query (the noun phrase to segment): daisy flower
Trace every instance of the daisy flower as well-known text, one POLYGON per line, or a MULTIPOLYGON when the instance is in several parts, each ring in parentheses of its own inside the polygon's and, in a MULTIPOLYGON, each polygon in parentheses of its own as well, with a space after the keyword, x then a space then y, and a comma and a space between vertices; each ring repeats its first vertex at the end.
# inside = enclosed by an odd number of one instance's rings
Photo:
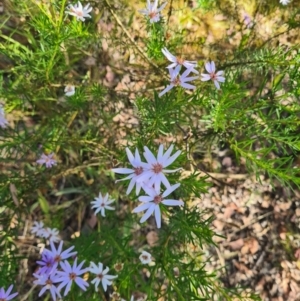
POLYGON ((73 5, 69 5, 69 11, 65 12, 68 14, 76 17, 77 20, 81 20, 83 23, 85 20, 85 18, 91 18, 91 15, 89 14, 92 10, 92 7, 88 7, 91 5, 89 4, 87 4, 84 8, 82 5, 80 1, 78 1, 78 4, 73 5))
POLYGON ((181 66, 184 66, 192 72, 199 74, 198 70, 193 69, 197 66, 197 62, 196 61, 192 61, 184 60, 183 58, 174 56, 174 55, 170 53, 166 47, 162 49, 163 54, 167 57, 166 58, 172 63, 166 67, 169 69, 170 68, 175 68, 175 70, 178 74, 179 70, 180 72, 181 66))
POLYGON ((179 71, 178 67, 177 69, 168 68, 170 75, 170 83, 163 91, 159 93, 159 97, 160 97, 169 91, 174 87, 176 86, 180 86, 187 89, 192 89, 192 90, 196 88, 196 86, 186 83, 197 79, 199 78, 197 77, 188 77, 189 73, 193 70, 195 70, 193 68, 185 70, 182 75, 179 75, 179 71))
POLYGON ((77 252, 71 252, 75 247, 76 246, 71 246, 71 247, 63 251, 62 252, 63 241, 60 241, 60 243, 57 249, 56 248, 52 240, 50 243, 51 250, 45 249, 44 251, 48 252, 53 257, 55 261, 59 263, 61 261, 77 255, 77 252))
POLYGON ((92 208, 95 209, 96 209, 95 212, 96 215, 99 211, 104 218, 105 216, 105 209, 110 210, 115 210, 115 208, 110 206, 109 205, 115 201, 113 199, 109 199, 109 197, 108 193, 103 197, 101 193, 99 193, 99 195, 96 199, 95 197, 95 201, 92 201, 91 204, 93 204, 92 208))
POLYGON ((103 265, 102 263, 98 263, 98 267, 94 262, 90 262, 91 266, 89 269, 90 272, 97 275, 96 278, 91 281, 91 283, 95 285, 95 289, 97 292, 97 289, 101 281, 104 291, 108 290, 107 289, 107 286, 112 284, 112 281, 110 280, 117 278, 117 276, 109 275, 107 274, 109 270, 108 266, 107 268, 103 270, 103 265))
POLYGON ((40 274, 34 273, 33 275, 37 278, 33 283, 38 285, 42 285, 44 286, 41 290, 38 296, 40 297, 40 296, 44 294, 46 290, 49 290, 51 294, 53 300, 56 301, 57 296, 60 300, 62 298, 58 289, 54 284, 60 282, 60 280, 57 275, 56 273, 46 274, 40 274))
POLYGON ((55 154, 51 153, 48 155, 46 155, 43 153, 40 158, 36 162, 41 165, 45 164, 45 165, 47 168, 51 168, 52 166, 57 164, 57 162, 54 158, 53 160, 54 155, 55 154))
POLYGON ((152 258, 151 254, 146 251, 142 251, 141 256, 140 254, 139 258, 142 264, 148 264, 152 262, 152 258))
POLYGON ((42 254, 42 258, 36 262, 39 266, 39 268, 37 272, 35 273, 38 275, 48 275, 55 271, 56 271, 57 265, 58 265, 54 258, 51 254, 47 252, 43 252, 42 254))
POLYGON ((51 229, 52 228, 47 227, 43 233, 43 237, 47 239, 51 242, 58 242, 60 240, 59 231, 59 230, 55 228, 51 229))
POLYGON ((73 282, 75 282, 84 292, 89 285, 83 278, 79 276, 85 273, 90 269, 87 268, 81 269, 85 261, 81 262, 77 267, 77 258, 76 258, 72 266, 65 260, 66 261, 60 263, 60 265, 63 271, 57 271, 58 279, 61 284, 58 285, 58 291, 60 291, 63 287, 67 287, 65 289, 64 295, 65 297, 68 293, 70 289, 73 282))
POLYGON ((282 5, 286 5, 290 3, 289 2, 292 0, 281 0, 279 1, 282 5))
POLYGON ((245 12, 243 14, 243 21, 247 28, 250 28, 253 24, 253 23, 250 16, 245 12))
POLYGON ((8 126, 8 121, 6 120, 4 110, 2 106, 0 106, 0 127, 4 128, 2 129, 6 128, 7 124, 8 126))
POLYGON ((171 199, 165 199, 165 198, 181 185, 180 184, 176 184, 172 186, 170 186, 163 194, 159 194, 161 193, 155 189, 149 187, 145 187, 143 188, 148 195, 146 196, 141 196, 139 197, 139 201, 143 202, 143 204, 135 208, 132 212, 134 213, 138 213, 142 211, 146 211, 145 213, 140 220, 140 224, 144 222, 154 213, 156 221, 157 227, 161 229, 161 217, 160 204, 162 204, 168 206, 181 206, 184 204, 182 201, 171 199))
POLYGON ((147 16, 149 16, 150 22, 151 23, 155 23, 159 21, 160 19, 160 13, 164 8, 167 4, 168 3, 164 3, 159 7, 161 8, 157 8, 158 4, 158 0, 154 0, 154 2, 155 3, 151 4, 150 0, 147 0, 147 5, 146 9, 139 10, 139 12, 147 16))
POLYGON ((205 65, 205 67, 206 71, 210 74, 201 74, 202 77, 201 80, 202 81, 214 80, 213 81, 217 89, 221 89, 220 88, 219 82, 225 82, 225 77, 223 76, 224 72, 225 71, 220 71, 216 72, 215 64, 212 60, 211 62, 207 62, 205 65))
POLYGON ((5 291, 3 287, 1 288, 0 289, 0 300, 7 301, 12 300, 16 295, 17 297, 18 293, 14 293, 10 295, 11 292, 13 288, 13 285, 10 285, 6 292, 5 291))
POLYGON ((164 154, 164 147, 161 143, 158 150, 157 159, 153 154, 148 147, 144 147, 145 153, 144 151, 144 156, 147 162, 148 163, 141 163, 145 171, 140 176, 137 180, 141 183, 145 183, 147 185, 143 185, 143 190, 145 186, 150 187, 154 186, 157 191, 159 191, 162 182, 167 188, 170 187, 170 184, 166 177, 164 173, 172 173, 182 169, 180 168, 173 170, 166 169, 169 165, 173 163, 177 158, 180 155, 181 151, 179 150, 171 156, 174 146, 172 144, 164 154))
POLYGON ((116 182, 130 179, 130 182, 126 192, 127 195, 131 192, 135 184, 136 186, 136 195, 138 195, 142 186, 141 183, 137 182, 138 177, 142 174, 144 170, 142 166, 142 162, 137 147, 135 150, 135 157, 132 153, 129 149, 130 148, 126 148, 127 157, 133 168, 114 168, 111 170, 115 173, 124 174, 128 174, 130 175, 120 180, 117 180, 116 182))
POLYGON ((41 221, 42 222, 34 221, 30 231, 32 232, 30 233, 37 235, 35 236, 42 237, 43 235, 45 230, 44 227, 44 223, 41 221))
POLYGON ((75 86, 71 85, 68 84, 65 88, 64 90, 65 94, 65 95, 69 97, 69 96, 73 96, 75 93, 75 86))
POLYGON ((76 247, 72 246, 66 250, 62 251, 63 241, 61 241, 57 249, 56 248, 52 240, 50 243, 51 250, 45 249, 42 253, 42 257, 41 261, 37 261, 38 264, 42 266, 43 267, 39 270, 39 274, 43 273, 46 268, 46 273, 49 273, 54 270, 56 270, 58 265, 61 261, 66 259, 77 255, 77 252, 70 252, 76 247))

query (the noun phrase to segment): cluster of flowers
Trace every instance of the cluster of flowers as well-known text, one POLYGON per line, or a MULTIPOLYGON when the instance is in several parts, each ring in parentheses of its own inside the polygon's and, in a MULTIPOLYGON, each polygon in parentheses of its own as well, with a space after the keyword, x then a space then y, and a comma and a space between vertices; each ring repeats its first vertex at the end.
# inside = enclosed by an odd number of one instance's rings
MULTIPOLYGON (((164 90, 159 93, 160 97, 169 91, 175 86, 180 86, 187 89, 194 89, 197 87, 187 82, 189 82, 198 79, 198 76, 188 76, 191 72, 196 74, 200 74, 195 68, 198 62, 185 60, 183 58, 177 57, 170 53, 167 48, 163 48, 162 51, 168 60, 172 62, 167 68, 168 68, 170 76, 170 83, 164 90), (179 73, 182 66, 186 66, 186 70, 181 74, 179 73)), ((220 89, 220 83, 225 82, 224 71, 218 71, 217 73, 214 61, 212 61, 205 63, 205 68, 208 74, 201 74, 201 81, 207 81, 212 80, 216 88, 220 89)), ((156 0, 152 3, 148 0, 147 1, 147 5, 145 9, 139 10, 139 12, 145 15, 149 18, 150 23, 154 23, 159 22, 161 18, 160 14, 167 4, 165 1, 158 9, 158 0, 156 0)), ((68 6, 68 11, 65 12, 70 15, 75 16, 78 20, 85 21, 85 18, 91 18, 90 13, 92 9, 89 4, 83 7, 79 0, 78 4, 68 6)), ((75 87, 71 85, 67 85, 65 89, 66 96, 72 96, 75 92, 75 87)), ((283 5, 287 5, 291 0, 280 0, 279 2, 283 5)), ((1 125, 1 114, 0 116, 0 127, 1 125)))
POLYGON ((84 292, 90 284, 80 276, 89 272, 97 276, 90 282, 95 285, 95 289, 97 292, 100 282, 105 292, 107 290, 107 286, 112 284, 112 280, 118 276, 108 275, 109 268, 103 269, 103 264, 101 263, 96 264, 92 261, 89 268, 83 268, 84 261, 77 265, 77 252, 70 252, 75 248, 72 246, 66 250, 62 251, 63 241, 61 241, 57 249, 51 240, 50 245, 51 249, 44 249, 41 255, 41 260, 37 261, 39 267, 36 273, 33 274, 36 279, 33 284, 42 285, 43 287, 38 295, 41 296, 46 290, 50 291, 53 300, 55 301, 57 297, 61 298, 60 290, 65 287, 64 296, 66 296, 70 290, 74 281, 84 292), (66 259, 76 257, 72 266, 66 259))
MULTIPOLYGON (((84 261, 77 265, 77 252, 73 251, 74 245, 63 251, 63 241, 60 241, 57 249, 55 246, 53 240, 50 240, 50 249, 44 249, 41 254, 41 259, 37 261, 39 267, 36 273, 33 274, 36 279, 34 280, 34 284, 43 286, 38 296, 44 295, 45 291, 49 290, 53 300, 56 301, 57 298, 61 298, 61 294, 60 292, 65 286, 64 296, 66 296, 70 290, 74 281, 84 292, 90 284, 80 276, 86 273, 91 273, 97 276, 90 282, 95 286, 96 292, 100 283, 101 283, 104 291, 111 285, 113 279, 117 278, 117 276, 108 274, 109 270, 108 266, 104 269, 102 262, 95 264, 94 262, 90 262, 90 267, 83 269, 84 261), (75 259, 72 266, 66 259, 75 259)), ((45 229, 43 222, 35 222, 31 228, 31 232, 39 237, 45 237, 44 233, 48 228, 45 229)), ((152 258, 151 254, 143 250, 139 258, 142 264, 149 264, 152 262, 152 258)), ((3 289, 0 292, 0 301, 2 295, 7 297, 10 293, 12 289, 12 285, 7 292, 6 294, 3 289)), ((123 268, 123 264, 117 268, 121 264, 116 264, 115 270, 120 270, 123 268)), ((18 293, 11 295, 12 299, 18 293)), ((130 300, 133 301, 133 295, 130 300)), ((9 299, 3 299, 4 300, 11 300, 9 299)))
MULTIPOLYGON (((162 52, 171 63, 168 67, 167 65, 170 77, 170 83, 164 90, 159 93, 159 97, 163 96, 163 95, 169 91, 175 86, 180 86, 184 88, 193 90, 197 87, 187 82, 190 82, 200 78, 197 76, 188 76, 192 73, 199 74, 199 72, 194 68, 198 66, 196 61, 189 61, 182 58, 174 56, 167 48, 163 48, 162 52), (183 65, 186 69, 181 75, 180 72, 183 65)), ((205 81, 212 80, 214 83, 217 89, 220 89, 220 82, 225 82, 224 71, 220 71, 216 72, 215 64, 213 61, 205 63, 205 68, 208 74, 201 74, 201 81, 205 81)), ((153 4, 151 4, 150 0, 147 0, 147 8, 139 11, 143 14, 149 17, 150 23, 152 23, 160 21, 160 13, 167 3, 163 3, 159 9, 158 6, 158 0, 155 0, 153 4)))
MULTIPOLYGON (((144 156, 147 162, 142 162, 138 149, 135 150, 135 154, 133 155, 129 148, 126 148, 127 157, 133 168, 113 168, 112 171, 121 174, 128 174, 128 176, 121 180, 116 181, 130 180, 126 193, 129 194, 136 185, 136 195, 140 194, 142 188, 146 195, 139 196, 138 200, 143 203, 134 209, 133 213, 145 212, 139 222, 143 223, 154 213, 157 226, 159 229, 161 226, 161 213, 160 208, 162 205, 169 206, 182 206, 184 203, 180 200, 175 200, 167 197, 177 189, 180 185, 179 183, 172 185, 169 182, 165 174, 179 171, 181 168, 171 170, 165 169, 174 162, 181 152, 182 151, 177 151, 175 154, 171 155, 174 147, 172 144, 164 154, 164 146, 160 144, 158 151, 157 157, 155 157, 148 147, 144 146, 144 156), (161 192, 162 183, 166 187, 165 191, 161 192)), ((99 213, 105 218, 105 210, 114 210, 115 208, 109 205, 115 201, 109 197, 108 192, 105 196, 99 193, 99 196, 95 198, 95 200, 91 202, 93 210, 95 208, 95 214, 99 213)), ((40 237, 49 238, 53 241, 57 241, 57 233, 53 232, 57 229, 43 228, 43 223, 35 222, 35 226, 33 228, 34 234, 36 234, 40 237)), ((51 163, 52 158, 43 155, 43 160, 47 160, 46 165, 51 163)), ((42 159, 37 161, 42 161, 42 159)))
POLYGON ((131 179, 126 193, 129 194, 135 185, 136 187, 136 195, 139 195, 142 188, 146 194, 146 195, 139 196, 138 200, 143 203, 132 211, 135 213, 146 211, 140 220, 141 223, 145 222, 154 212, 157 228, 161 228, 161 214, 160 207, 161 205, 170 206, 182 206, 184 202, 168 198, 166 197, 176 190, 180 185, 179 183, 171 185, 164 173, 172 173, 182 169, 180 168, 173 170, 166 169, 169 165, 173 163, 182 151, 177 151, 175 154, 171 155, 174 147, 172 144, 164 154, 164 146, 160 144, 158 151, 157 157, 155 157, 148 147, 145 146, 143 155, 147 162, 142 162, 138 149, 135 150, 135 156, 127 147, 126 150, 127 156, 132 168, 113 168, 112 171, 121 174, 127 174, 129 175, 120 181, 131 179), (166 189, 162 194, 161 191, 162 183, 166 189))
POLYGON ((60 240, 59 233, 58 229, 54 228, 44 227, 44 223, 35 221, 33 224, 33 226, 31 228, 31 233, 36 235, 37 237, 44 238, 50 241, 51 242, 57 242, 60 240))
MULTIPOLYGON (((165 47, 162 52, 171 63, 167 68, 170 76, 170 83, 164 90, 159 93, 159 98, 176 86, 180 86, 184 88, 193 90, 197 87, 189 83, 200 78, 197 76, 189 76, 191 73, 200 74, 195 68, 197 67, 197 61, 190 61, 186 60, 181 57, 177 57, 174 55, 165 47), (180 72, 183 65, 186 69, 181 75, 180 72)), ((220 90, 220 83, 225 82, 224 71, 220 71, 216 72, 216 67, 214 61, 205 63, 205 68, 208 74, 202 73, 201 76, 201 81, 207 81, 212 80, 216 88, 220 90)), ((159 22, 161 17, 160 12, 164 9, 167 4, 165 1, 158 9, 158 0, 154 0, 153 4, 148 0, 146 9, 139 10, 139 12, 149 17, 150 23, 154 23, 159 22)), ((83 6, 79 0, 78 3, 74 5, 68 5, 68 10, 65 12, 70 15, 75 16, 77 20, 84 22, 86 18, 91 18, 90 12, 93 11, 89 4, 83 6)), ((37 163, 41 165, 45 164, 46 168, 50 168, 57 163, 52 152, 47 155, 43 153, 37 163)), ((8 123, 4 115, 4 111, 2 107, 0 107, 0 127, 5 128, 8 123)), ((73 96, 75 93, 75 86, 68 84, 64 91, 66 96, 73 96)), ((283 5, 287 5, 291 0, 280 0, 279 2, 283 5)))

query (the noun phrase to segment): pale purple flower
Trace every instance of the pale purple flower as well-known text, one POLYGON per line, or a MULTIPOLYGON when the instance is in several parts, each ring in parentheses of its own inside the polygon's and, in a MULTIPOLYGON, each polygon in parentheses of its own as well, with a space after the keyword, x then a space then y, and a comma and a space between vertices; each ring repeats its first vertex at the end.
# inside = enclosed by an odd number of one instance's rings
POLYGON ((87 4, 84 8, 82 5, 80 1, 78 1, 78 4, 73 5, 69 5, 69 11, 65 12, 68 14, 76 17, 77 19, 78 20, 85 21, 85 18, 91 18, 91 15, 89 14, 92 10, 92 7, 88 7, 91 5, 89 4, 87 4))
POLYGON ((0 127, 4 128, 2 129, 6 128, 6 127, 8 124, 8 122, 5 117, 4 108, 3 110, 2 106, 0 106, 0 127))
POLYGON ((41 260, 38 260, 36 263, 40 266, 36 274, 41 275, 43 274, 48 275, 55 271, 56 271, 57 265, 58 265, 51 253, 43 251, 41 260))
POLYGON ((249 28, 253 25, 253 23, 250 16, 246 13, 244 11, 243 15, 244 19, 243 18, 244 23, 248 29, 249 28))
POLYGON ((62 251, 63 241, 61 241, 57 249, 56 248, 52 240, 50 243, 51 250, 45 249, 44 250, 42 254, 42 258, 41 261, 37 261, 38 264, 43 267, 37 272, 40 274, 44 272, 46 273, 50 273, 54 270, 56 270, 58 265, 61 261, 71 257, 76 256, 77 252, 71 252, 74 248, 74 246, 72 246, 66 250, 62 251))
POLYGON ((140 254, 139 258, 142 264, 148 264, 152 262, 152 255, 146 251, 142 251, 141 256, 140 254))
POLYGON ((56 273, 46 274, 34 273, 33 275, 37 278, 33 283, 38 285, 42 285, 44 286, 41 290, 38 296, 41 297, 39 296, 43 295, 46 290, 50 290, 51 295, 53 300, 56 301, 57 296, 60 300, 61 296, 59 290, 54 284, 60 282, 60 280, 57 275, 56 273))
POLYGON ((142 184, 138 182, 137 181, 138 178, 143 172, 142 162, 137 147, 135 150, 135 156, 133 156, 132 152, 127 147, 126 149, 127 157, 133 168, 113 168, 112 171, 116 173, 123 174, 128 174, 130 175, 124 178, 125 179, 118 180, 115 182, 131 179, 128 187, 126 192, 127 196, 132 190, 135 184, 136 186, 136 195, 138 195, 140 191, 142 184))
POLYGON ((279 1, 282 5, 286 5, 290 3, 289 2, 292 0, 281 0, 279 1))
POLYGON ((107 289, 107 286, 112 284, 112 281, 110 280, 117 278, 117 276, 109 275, 107 274, 109 270, 108 266, 107 268, 103 270, 103 265, 102 263, 98 263, 98 267, 94 262, 90 262, 91 266, 89 269, 90 272, 96 275, 96 278, 95 278, 90 282, 95 285, 95 289, 97 292, 97 289, 101 281, 104 291, 108 290, 107 289))
POLYGON ((90 269, 87 268, 81 269, 85 261, 81 262, 77 267, 77 258, 76 258, 72 266, 65 260, 66 261, 60 263, 60 265, 63 271, 57 271, 58 279, 59 282, 61 282, 58 287, 59 292, 63 287, 67 287, 65 289, 64 296, 66 296, 70 290, 72 283, 75 282, 84 292, 89 285, 83 278, 79 276, 85 273, 90 269))
POLYGON ((51 242, 58 242, 60 240, 59 231, 59 230, 55 228, 51 229, 52 228, 47 227, 44 231, 42 235, 43 237, 47 239, 51 242))
POLYGON ((154 0, 154 1, 153 5, 150 1, 151 0, 147 0, 147 5, 146 9, 139 10, 139 12, 149 17, 150 21, 150 23, 155 23, 159 21, 160 19, 160 13, 164 8, 167 4, 168 3, 164 3, 159 7, 161 8, 157 8, 158 4, 158 0, 154 0))
POLYGON ((76 246, 72 246, 67 249, 63 251, 62 252, 63 241, 61 241, 57 249, 52 241, 50 241, 50 244, 51 250, 46 249, 44 250, 48 252, 52 255, 56 262, 61 262, 61 261, 66 259, 77 255, 77 252, 71 252, 75 247, 76 246))
POLYGON ((184 204, 183 201, 176 200, 172 199, 165 199, 165 198, 181 185, 180 184, 176 184, 171 186, 162 194, 160 194, 160 191, 146 186, 143 188, 148 195, 146 196, 141 196, 139 197, 139 201, 143 202, 143 204, 135 208, 132 212, 134 213, 138 213, 142 211, 146 211, 140 220, 140 224, 144 222, 154 213, 156 221, 157 227, 160 228, 161 226, 161 217, 160 204, 162 204, 168 206, 181 206, 184 204))
POLYGON ((12 300, 16 295, 17 297, 18 293, 14 293, 10 295, 11 292, 13 288, 13 285, 10 285, 6 292, 5 291, 3 287, 0 288, 0 300, 3 301, 7 301, 12 300))
POLYGON ((44 228, 44 224, 41 220, 41 222, 35 221, 34 220, 33 225, 31 228, 31 233, 37 235, 35 236, 42 237, 43 235, 45 230, 44 228))
POLYGON ((180 155, 181 151, 179 150, 171 156, 174 146, 172 144, 164 154, 164 147, 161 143, 158 150, 157 159, 153 154, 148 147, 144 146, 144 156, 147 162, 148 163, 142 163, 142 167, 144 168, 144 171, 137 180, 141 183, 146 183, 142 186, 144 190, 145 186, 151 187, 154 185, 155 189, 159 191, 162 182, 167 188, 170 187, 170 184, 166 177, 164 173, 172 173, 182 169, 180 168, 173 170, 169 170, 165 168, 171 165, 176 159, 180 155))
POLYGON ((176 69, 169 68, 170 78, 171 76, 170 83, 163 91, 159 93, 159 97, 160 97, 169 91, 174 87, 176 86, 180 86, 187 89, 192 89, 192 90, 196 88, 196 86, 186 83, 197 79, 200 77, 187 77, 189 74, 193 69, 188 69, 184 71, 182 75, 179 75, 179 71, 180 70, 176 69))
POLYGON ((205 67, 206 71, 210 74, 201 74, 202 77, 201 80, 202 81, 214 80, 213 81, 217 89, 221 89, 220 88, 219 82, 225 82, 225 77, 223 76, 224 72, 225 71, 220 71, 216 72, 215 64, 212 60, 211 62, 207 62, 205 65, 205 67))
POLYGON ((114 202, 114 200, 109 198, 109 194, 108 193, 103 197, 101 193, 99 193, 99 195, 96 199, 95 197, 95 201, 92 201, 91 204, 93 204, 92 208, 95 209, 96 209, 95 212, 96 215, 99 211, 104 218, 105 216, 105 209, 108 210, 115 210, 115 208, 110 206, 109 205, 114 202))
POLYGON ((65 88, 64 90, 65 94, 65 95, 69 97, 69 96, 73 96, 75 93, 75 86, 71 85, 68 84, 65 88))
POLYGON ((199 74, 199 72, 193 68, 197 67, 197 62, 195 61, 191 61, 185 60, 181 57, 177 57, 170 53, 166 47, 162 49, 162 51, 163 53, 170 62, 172 62, 171 64, 167 66, 168 70, 170 68, 175 68, 175 71, 173 72, 179 72, 181 68, 181 66, 184 66, 192 72, 199 74))
POLYGON ((53 160, 54 155, 55 154, 51 153, 48 155, 46 155, 43 153, 40 158, 40 159, 36 161, 37 163, 41 165, 46 164, 44 165, 48 168, 51 168, 52 166, 57 164, 57 162, 54 158, 53 160))

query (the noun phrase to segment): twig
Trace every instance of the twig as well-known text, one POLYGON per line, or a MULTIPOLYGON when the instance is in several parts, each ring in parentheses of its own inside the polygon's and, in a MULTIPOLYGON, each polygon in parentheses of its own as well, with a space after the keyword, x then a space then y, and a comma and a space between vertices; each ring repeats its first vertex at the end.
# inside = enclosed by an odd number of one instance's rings
POLYGON ((38 285, 34 284, 30 289, 23 297, 20 301, 24 301, 28 300, 28 298, 29 296, 36 287, 38 285))
POLYGON ((268 212, 254 219, 247 224, 243 226, 242 226, 237 230, 234 231, 228 234, 232 235, 230 234, 235 234, 247 228, 253 224, 254 224, 258 221, 268 216, 273 214, 273 211, 269 211, 271 212, 268 212))
POLYGON ((161 68, 153 62, 146 56, 144 52, 134 40, 131 36, 130 34, 124 26, 120 19, 119 18, 114 11, 110 3, 109 4, 109 0, 104 0, 109 10, 115 19, 116 21, 124 32, 133 45, 134 45, 140 54, 145 60, 162 74, 164 78, 167 78, 166 74, 161 70, 161 68))

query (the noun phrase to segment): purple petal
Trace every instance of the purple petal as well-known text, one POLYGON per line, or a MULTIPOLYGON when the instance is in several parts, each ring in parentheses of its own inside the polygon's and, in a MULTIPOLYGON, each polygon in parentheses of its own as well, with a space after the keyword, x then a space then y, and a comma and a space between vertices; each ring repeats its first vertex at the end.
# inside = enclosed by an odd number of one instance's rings
POLYGON ((184 205, 183 201, 176 200, 170 199, 166 199, 168 200, 164 200, 161 202, 165 205, 170 206, 180 206, 184 205))
POLYGON ((217 80, 214 80, 215 87, 218 89, 220 89, 220 86, 217 80))
POLYGON ((148 209, 141 219, 140 218, 140 223, 142 223, 146 221, 152 214, 155 209, 155 207, 158 205, 152 204, 148 209))
POLYGON ((163 167, 166 167, 173 163, 181 153, 181 152, 179 149, 177 152, 170 157, 165 161, 164 162, 163 167))
POLYGON ((183 84, 182 82, 181 87, 188 89, 191 89, 192 90, 196 88, 196 86, 190 84, 184 83, 183 84))
POLYGON ((149 196, 141 196, 137 199, 139 199, 139 201, 147 203, 147 202, 151 202, 153 199, 153 197, 149 196))
POLYGON ((174 63, 176 63, 177 66, 176 59, 176 57, 170 53, 166 47, 162 49, 163 54, 165 55, 168 60, 174 63))
POLYGON ((172 83, 166 87, 162 92, 160 92, 158 96, 161 97, 162 96, 169 91, 174 87, 174 83, 173 85, 172 83))
POLYGON ((176 67, 178 64, 174 62, 175 63, 172 63, 165 68, 170 69, 171 67, 171 69, 176 67))
POLYGON ((9 295, 13 288, 13 285, 10 285, 5 294, 6 296, 10 296, 9 295))
POLYGON ((174 146, 172 143, 169 148, 167 150, 163 156, 162 160, 158 162, 161 164, 165 164, 163 163, 169 158, 171 153, 172 153, 174 146))
POLYGON ((209 81, 211 78, 209 74, 201 74, 202 78, 199 80, 204 81, 209 81))
POLYGON ((125 168, 112 168, 114 169, 110 169, 115 173, 123 174, 127 174, 134 173, 134 170, 133 169, 125 168))
MULTIPOLYGON (((138 163, 136 161, 141 162, 141 158, 138 150, 136 147, 135 152, 135 160, 134 159, 135 163, 138 163)), ((136 167, 135 165, 134 167, 136 167)))
POLYGON ((177 189, 180 185, 180 183, 177 183, 177 184, 170 186, 162 195, 163 199, 164 198, 170 194, 177 189))
POLYGON ((225 77, 219 76, 217 76, 216 79, 218 82, 225 82, 225 77))
POLYGON ((178 66, 174 69, 169 68, 169 73, 171 78, 171 82, 175 80, 174 79, 178 76, 181 66, 179 64, 179 69, 178 66))
POLYGON ((154 204, 152 203, 148 203, 150 202, 146 203, 145 203, 135 208, 132 212, 134 213, 138 213, 149 209, 149 207, 150 207, 154 204))
POLYGON ((157 157, 157 161, 160 162, 160 161, 163 156, 164 147, 163 144, 160 144, 157 157))
POLYGON ((72 282, 74 282, 70 280, 66 286, 64 294, 65 297, 67 295, 71 288, 72 282))
POLYGON ((148 163, 153 164, 157 163, 157 161, 153 154, 152 153, 149 149, 148 147, 144 146, 144 151, 145 149, 144 156, 148 163))
POLYGON ((155 209, 155 216, 157 227, 157 228, 161 228, 161 214, 159 206, 156 206, 155 209))
POLYGON ((160 8, 157 9, 157 12, 159 12, 163 10, 167 4, 167 2, 165 3, 163 3, 160 8))
POLYGON ((133 188, 136 182, 136 178, 133 177, 130 182, 126 192, 127 195, 129 195, 133 188))
POLYGON ((88 283, 81 278, 80 277, 76 277, 75 280, 76 284, 83 290, 86 291, 86 289, 89 285, 88 283))
MULTIPOLYGON (((166 187, 170 187, 170 184, 168 180, 164 174, 162 173, 160 173, 159 177, 160 175, 160 180, 165 186, 166 187)), ((157 191, 161 190, 160 189, 160 187, 155 190, 157 191)))
POLYGON ((134 161, 134 157, 132 153, 129 148, 126 147, 126 151, 128 159, 133 166, 132 162, 134 161))

